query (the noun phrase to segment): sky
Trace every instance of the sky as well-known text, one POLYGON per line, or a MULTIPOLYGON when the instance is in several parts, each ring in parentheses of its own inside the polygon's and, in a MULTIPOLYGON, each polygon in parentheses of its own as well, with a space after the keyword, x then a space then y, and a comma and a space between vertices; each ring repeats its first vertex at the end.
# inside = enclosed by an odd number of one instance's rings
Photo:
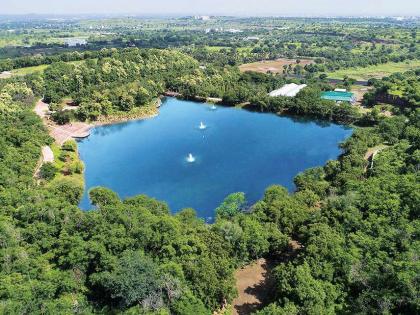
POLYGON ((0 15, 5 14, 119 14, 154 15, 223 15, 256 16, 398 16, 402 15, 409 16, 420 16, 420 0, 0 0, 0 15))

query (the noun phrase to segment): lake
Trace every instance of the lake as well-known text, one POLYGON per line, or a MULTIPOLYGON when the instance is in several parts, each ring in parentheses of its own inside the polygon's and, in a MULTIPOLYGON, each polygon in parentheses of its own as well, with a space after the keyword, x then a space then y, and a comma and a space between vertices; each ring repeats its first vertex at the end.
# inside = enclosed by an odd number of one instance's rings
POLYGON ((154 118, 96 127, 88 138, 82 140, 78 143, 80 155, 85 164, 85 175, 86 191, 80 206, 84 210, 92 208, 86 192, 91 188, 97 186, 107 187, 117 192, 121 198, 144 194, 168 203, 173 213, 187 207, 193 207, 201 218, 211 221, 214 214, 214 210, 228 194, 239 191, 244 192, 250 204, 261 198, 268 185, 279 184, 287 187, 290 191, 294 190, 293 178, 300 172, 308 168, 324 165, 327 160, 334 159, 340 154, 339 143, 351 135, 353 129, 330 123, 284 117, 280 117, 274 114, 258 113, 235 108, 217 106, 214 110, 211 105, 168 98, 163 103, 158 116, 154 118), (191 153, 195 161, 189 163, 187 157, 191 153), (200 121, 205 125, 207 129, 199 129, 200 121))

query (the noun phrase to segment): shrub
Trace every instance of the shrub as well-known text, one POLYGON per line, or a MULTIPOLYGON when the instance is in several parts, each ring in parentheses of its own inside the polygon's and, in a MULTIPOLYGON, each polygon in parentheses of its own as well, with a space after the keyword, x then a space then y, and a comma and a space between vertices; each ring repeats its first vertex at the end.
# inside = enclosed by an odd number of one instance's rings
POLYGON ((71 173, 82 174, 84 169, 84 165, 83 162, 79 161, 76 161, 72 163, 70 167, 71 173))
POLYGON ((58 178, 51 183, 51 191, 54 195, 63 197, 70 203, 75 205, 79 203, 83 195, 84 187, 83 181, 73 177, 61 177, 63 178, 58 178))
POLYGON ((72 140, 69 140, 65 142, 64 143, 62 146, 62 150, 74 152, 78 151, 77 150, 77 145, 76 141, 72 140))
POLYGON ((48 180, 50 180, 54 178, 58 170, 57 169, 53 164, 53 163, 48 162, 44 164, 43 164, 40 169, 40 175, 43 179, 48 180))
POLYGON ((64 111, 58 111, 52 114, 51 116, 54 121, 58 124, 61 125, 68 124, 71 120, 73 118, 73 114, 71 111, 67 110, 62 110, 64 111))
POLYGON ((67 151, 60 151, 59 160, 63 162, 67 162, 67 161, 71 160, 71 154, 67 151))

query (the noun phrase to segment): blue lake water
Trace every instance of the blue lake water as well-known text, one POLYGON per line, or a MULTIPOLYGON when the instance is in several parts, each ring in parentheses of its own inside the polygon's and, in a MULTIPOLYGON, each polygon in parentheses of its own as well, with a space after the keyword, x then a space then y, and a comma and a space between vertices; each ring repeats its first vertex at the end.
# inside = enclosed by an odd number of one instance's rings
POLYGON ((86 191, 80 206, 84 209, 91 208, 87 193, 90 188, 97 186, 107 187, 117 192, 121 198, 144 194, 167 202, 173 213, 190 206, 196 210, 199 216, 207 219, 214 216, 214 210, 228 194, 240 191, 245 192, 248 202, 253 203, 262 197, 265 189, 271 184, 280 184, 293 191, 294 187, 293 178, 300 172, 311 167, 324 165, 327 160, 334 159, 340 154, 339 143, 351 135, 352 130, 346 127, 330 123, 282 117, 272 114, 257 113, 239 109, 217 106, 217 110, 212 110, 210 105, 168 98, 164 102, 159 115, 154 118, 98 127, 94 128, 90 137, 79 142, 79 152, 86 166, 85 173, 86 191), (190 152, 195 158, 195 163, 187 163, 187 157, 190 152), (199 130, 200 121, 205 123, 207 129, 199 130))

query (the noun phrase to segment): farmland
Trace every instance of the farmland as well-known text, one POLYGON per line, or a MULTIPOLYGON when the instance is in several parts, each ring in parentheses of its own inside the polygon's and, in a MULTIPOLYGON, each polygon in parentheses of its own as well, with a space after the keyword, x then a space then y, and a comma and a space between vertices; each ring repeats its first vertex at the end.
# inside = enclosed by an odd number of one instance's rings
POLYGON ((310 59, 295 59, 279 58, 275 60, 266 60, 240 65, 239 68, 241 72, 252 71, 263 73, 271 72, 274 73, 283 73, 284 67, 293 67, 299 64, 299 65, 303 66, 314 63, 314 61, 310 59))
POLYGON ((403 72, 420 68, 420 60, 413 60, 415 61, 399 62, 391 62, 383 64, 365 67, 359 67, 344 69, 327 73, 328 77, 336 79, 343 79, 345 76, 350 77, 356 80, 368 80, 372 78, 381 78, 397 72, 403 72))

